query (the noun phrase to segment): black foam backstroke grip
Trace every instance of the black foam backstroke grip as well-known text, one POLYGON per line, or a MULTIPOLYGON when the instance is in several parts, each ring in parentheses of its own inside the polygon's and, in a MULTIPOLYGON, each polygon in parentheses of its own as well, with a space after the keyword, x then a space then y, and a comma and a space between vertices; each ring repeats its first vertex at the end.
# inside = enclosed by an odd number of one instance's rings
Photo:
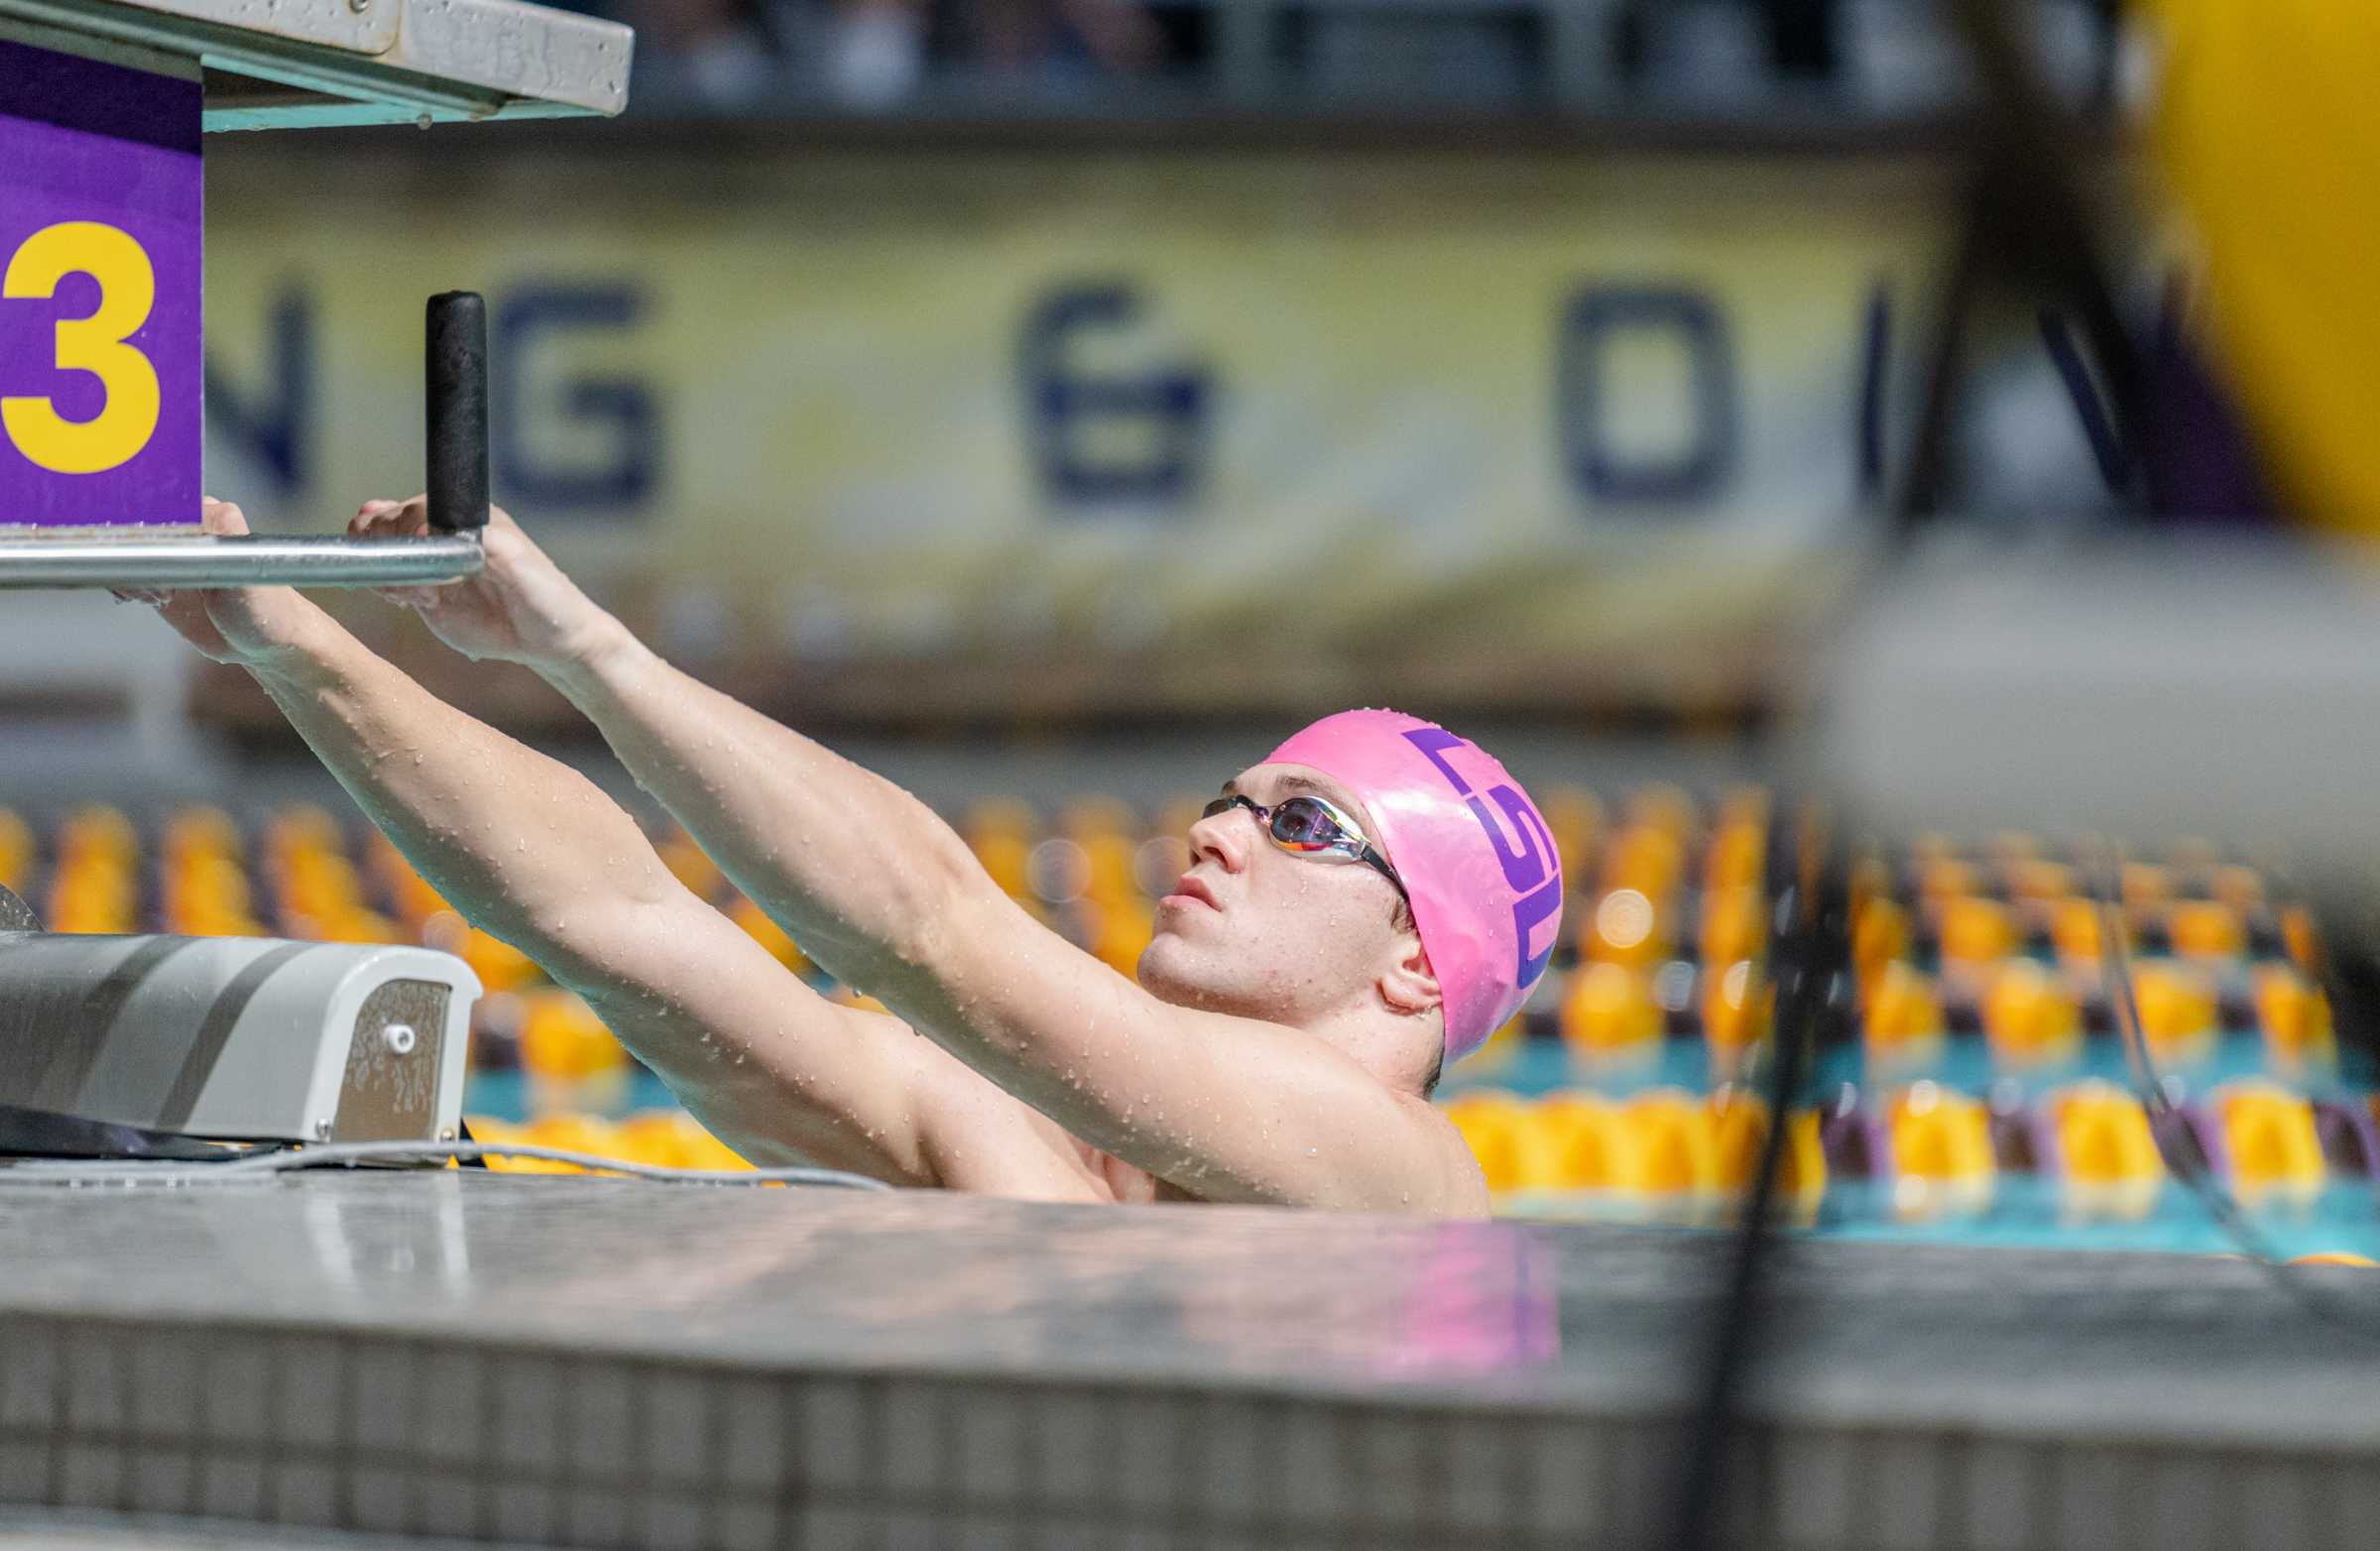
POLYGON ((425 317, 425 401, 427 504, 430 525, 441 532, 474 532, 486 526, 489 507, 489 434, 485 303, 477 292, 447 292, 429 298, 425 317))

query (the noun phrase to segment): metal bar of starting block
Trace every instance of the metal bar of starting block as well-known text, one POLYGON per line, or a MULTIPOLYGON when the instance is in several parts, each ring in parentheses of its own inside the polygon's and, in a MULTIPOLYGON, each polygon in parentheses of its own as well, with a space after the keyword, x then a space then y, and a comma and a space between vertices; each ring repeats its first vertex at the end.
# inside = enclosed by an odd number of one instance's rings
POLYGON ((357 538, 344 536, 184 536, 101 530, 61 536, 0 537, 0 589, 193 589, 283 584, 313 588, 436 585, 477 575, 485 563, 480 537, 489 515, 489 444, 485 307, 477 293, 450 291, 427 299, 424 330, 425 457, 432 534, 417 537, 357 538))
POLYGON ((313 588, 431 585, 463 579, 480 571, 484 559, 477 535, 460 534, 417 538, 362 539, 336 536, 161 537, 136 538, 0 538, 0 589, 107 587, 149 589, 210 588, 283 584, 313 588))

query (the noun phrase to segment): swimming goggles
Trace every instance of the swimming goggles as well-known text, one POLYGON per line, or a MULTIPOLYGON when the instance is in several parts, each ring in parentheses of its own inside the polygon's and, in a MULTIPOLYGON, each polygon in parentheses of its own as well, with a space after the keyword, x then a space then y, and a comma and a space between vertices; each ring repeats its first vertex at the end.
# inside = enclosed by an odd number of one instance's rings
POLYGON ((1295 795, 1266 808, 1242 793, 1215 797, 1204 806, 1203 815, 1210 818, 1238 807, 1248 807, 1276 846, 1295 855, 1320 860, 1358 862, 1373 867, 1405 895, 1405 887, 1386 858, 1368 843, 1348 817, 1325 798, 1304 794, 1295 795))

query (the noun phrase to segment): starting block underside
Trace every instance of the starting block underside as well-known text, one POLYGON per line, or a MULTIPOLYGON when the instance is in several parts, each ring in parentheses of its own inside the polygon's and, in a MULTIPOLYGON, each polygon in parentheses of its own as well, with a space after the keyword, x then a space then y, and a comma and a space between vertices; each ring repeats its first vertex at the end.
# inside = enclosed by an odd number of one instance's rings
POLYGON ((209 131, 617 114, 626 104, 634 33, 624 25, 513 0, 0 0, 0 38, 203 81, 205 129, 209 131))

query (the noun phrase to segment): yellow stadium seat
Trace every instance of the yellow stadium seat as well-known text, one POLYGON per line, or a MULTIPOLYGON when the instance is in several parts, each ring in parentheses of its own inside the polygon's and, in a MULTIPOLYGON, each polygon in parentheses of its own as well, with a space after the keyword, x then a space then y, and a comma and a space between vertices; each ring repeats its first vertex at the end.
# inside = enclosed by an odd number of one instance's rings
POLYGON ((1623 1101, 1578 1091, 1552 1095, 1534 1107, 1521 1107, 1511 1119, 1513 1173, 1522 1188, 1573 1191, 1617 1198, 1604 1204, 1604 1214, 1687 1221, 1708 1211, 1718 1180, 1715 1134, 1699 1097, 1677 1089, 1652 1089, 1623 1101))
POLYGON ((1699 820, 1696 801, 1683 787, 1667 783, 1652 783, 1630 790, 1626 804, 1627 821, 1631 826, 1655 829, 1666 833, 1682 843, 1693 834, 1699 820))
POLYGON ((2210 890, 2214 897, 2242 915, 2252 913, 2266 902, 2266 891, 2263 877, 2251 867, 2230 865, 2215 869, 2210 890))
POLYGON ((1884 1105, 1885 1128, 1891 1155, 1892 1206, 1897 1215, 1912 1220, 1983 1211, 1990 1205, 1996 1182, 1996 1159, 1991 1141, 1988 1112, 1979 1101, 1926 1080, 1889 1094, 1884 1105))
POLYGON ((2210 1099, 2230 1155, 2230 1184, 2244 1204, 2309 1203, 2323 1187, 2326 1171, 2311 1103, 2304 1097, 2267 1080, 2247 1079, 2221 1085, 2210 1099))
POLYGON ((1515 1133, 1513 1170, 1516 1189, 1572 1192, 1609 1189, 1611 1140, 1607 1130, 1614 1122, 1615 1106, 1597 1093, 1575 1091, 1550 1094, 1528 1108, 1515 1133))
POLYGON ((86 851, 72 863, 62 863, 53 878, 48 904, 47 921, 50 930, 64 933, 124 933, 136 930, 137 892, 129 864, 94 851, 86 851))
POLYGON ((325 921, 362 904, 362 886, 355 869, 342 852, 306 851, 292 854, 279 868, 284 911, 325 921))
POLYGON ((1765 940, 1767 901, 1757 887, 1739 885, 1710 890, 1704 893, 1698 944, 1703 964, 1726 964, 1759 956, 1765 940))
POLYGON ((13 810, 0 807, 0 886, 22 895, 30 886, 33 867, 36 859, 36 842, 31 826, 13 810))
POLYGON ((2010 960, 1993 975, 1981 1005, 1982 1022, 1995 1064, 2005 1070, 2027 1070, 2068 1064, 2082 1055, 2082 1043, 2080 1011, 2071 992, 2033 960, 2010 960))
POLYGON ((2108 1082, 2090 1080, 2056 1089, 2042 1100, 2042 1109, 2057 1138, 2065 1169, 2058 1186, 2068 1210, 2082 1216, 2139 1219, 2151 1212, 2166 1171, 2146 1113, 2135 1095, 2108 1082))
POLYGON ((1705 889, 1716 892, 1743 890, 1757 894, 1763 882, 1768 841, 1765 829, 1756 823, 1734 822, 1724 825, 1713 833, 1705 860, 1705 889))
POLYGON ((338 821, 325 809, 313 803, 288 805, 278 810, 266 824, 264 848, 269 859, 279 864, 296 855, 324 852, 343 853, 345 845, 344 835, 338 821))
POLYGON ((1715 1193, 1720 1187, 1718 1138, 1704 1097, 1676 1089, 1654 1089, 1632 1097, 1620 1107, 1620 1133, 1629 1144, 1623 1159, 1624 1174, 1614 1182, 1617 1189, 1653 1196, 1715 1193))
POLYGON ((1153 937, 1154 907, 1134 897, 1103 903, 1095 898, 1084 901, 1095 913, 1090 946, 1095 955, 1126 978, 1134 978, 1140 956, 1153 937))
POLYGON ((2003 869, 2011 898, 2037 908, 2045 908, 2074 897, 2079 890, 2074 868, 2058 862, 2032 857, 2011 862, 2003 869))
POLYGON ((1876 895, 1863 900, 1853 909, 1852 956, 1857 979, 1863 987, 1870 985, 1890 963, 1906 958, 1910 944, 1909 918, 1901 906, 1887 896, 1876 895))
POLYGON ((2185 900, 2174 903, 2167 912, 2167 927, 2174 951, 2184 957, 2201 960, 2229 960, 2238 957, 2244 946, 2245 932, 2237 911, 2225 903, 2209 900, 2185 900))
POLYGON ((1774 1014, 1775 992, 1751 961, 1739 961, 1726 967, 1706 966, 1701 1011, 1713 1077, 1726 1082, 1748 1074, 1769 1037, 1774 1014))
POLYGON ((2336 1046, 2327 997, 2287 964, 2261 965, 2254 976, 2254 998, 2268 1063, 2276 1073, 2294 1077, 2335 1068, 2336 1046))
POLYGON ((2162 918, 2174 899, 2176 892, 2173 877, 2168 869, 2154 864, 2131 862, 2122 865, 2119 872, 2119 896, 2131 921, 2136 925, 2144 925, 2162 918))
POLYGON ((1557 785, 1542 793, 1541 809, 1561 860, 1566 887, 1578 891, 1586 886, 1604 824, 1603 804, 1590 792, 1578 786, 1557 785))
POLYGON ((1004 833, 990 833, 973 840, 973 850, 979 862, 1002 890, 1012 897, 1021 900, 1032 899, 1030 872, 1031 843, 1022 837, 1004 833))
POLYGON ((1771 795, 1766 787, 1752 784, 1729 786, 1720 794, 1717 819, 1721 825, 1744 825, 1765 829, 1768 825, 1772 808, 1771 795))
POLYGON ((1862 993, 1862 1037, 1870 1077, 1910 1077, 1939 1061, 1946 1045, 1945 1017, 1931 978, 1904 962, 1896 960, 1888 963, 1862 993))
POLYGON ((430 916, 422 923, 420 934, 423 945, 460 956, 478 977, 490 996, 518 990, 539 983, 545 978, 535 962, 517 949, 481 929, 469 925, 459 914, 447 909, 430 916))
POLYGON ((387 892, 401 921, 413 932, 419 934, 430 919, 442 913, 451 913, 451 906, 423 880, 398 849, 375 829, 366 840, 367 865, 371 873, 387 892))
POLYGON ((1444 1102, 1444 1112, 1464 1137, 1479 1162, 1491 1192, 1502 1194, 1521 1188, 1523 1174, 1521 1137, 1530 1108, 1514 1096, 1501 1090, 1475 1089, 1455 1096, 1444 1102))
MULTIPOLYGON (((524 1126, 519 1139, 530 1144, 613 1158, 623 1156, 615 1127, 599 1116, 567 1112, 540 1115, 524 1126)), ((582 1172, 581 1166, 545 1160, 522 1160, 530 1171, 582 1172)))
POLYGON ((1069 801, 1058 814, 1059 831, 1080 844, 1099 836, 1129 837, 1137 831, 1138 820, 1129 805, 1110 795, 1096 794, 1069 801))
POLYGON ((644 1111, 623 1119, 615 1126, 613 1139, 616 1155, 628 1161, 666 1168, 688 1168, 700 1166, 692 1161, 696 1153, 688 1133, 688 1117, 675 1110, 644 1111))
POLYGON ((350 907, 317 924, 320 937, 324 940, 356 944, 402 944, 408 939, 402 928, 390 917, 359 907, 350 907))
POLYGON ((1133 839, 1122 831, 1110 830, 1087 834, 1078 838, 1086 863, 1087 877, 1085 896, 1104 905, 1123 905, 1137 902, 1142 898, 1142 892, 1133 873, 1137 847, 1133 839))
POLYGON ((749 1171, 756 1166, 710 1133, 691 1117, 680 1112, 676 1122, 685 1167, 709 1171, 749 1171))
POLYGON ((1635 823, 1613 835, 1606 850, 1603 881, 1606 891, 1631 890, 1658 903, 1668 900, 1683 876, 1684 846, 1675 834, 1664 828, 1635 823))
POLYGON ((2204 974, 2170 962, 2150 961, 2135 966, 2131 983, 2142 1034, 2152 1056, 2162 1064, 2189 1065, 2202 1061, 2213 1053, 2219 1008, 2214 988, 2204 974))
POLYGON ((73 811, 60 825, 58 849, 60 870, 94 862, 108 863, 128 871, 138 865, 140 847, 138 834, 128 818, 118 809, 102 804, 88 804, 73 811))
POLYGON ((1940 908, 1940 942, 1945 978, 1979 985, 2017 948, 2019 938, 2008 908, 1992 899, 1969 895, 1943 899, 1940 908))
POLYGON ((1918 870, 1918 891, 1920 899, 1931 915, 1937 914, 1952 901, 1976 895, 1981 886, 1980 874, 1972 865, 1957 857, 1945 855, 1923 861, 1918 870))
POLYGON ((2303 906, 2292 905, 2280 911, 2280 922, 2286 951, 2290 959, 2300 970, 2311 974, 2318 973, 2321 962, 2319 938, 2311 912, 2303 906))
POLYGON ((621 1071, 628 1064, 628 1054, 591 1009, 575 994, 555 988, 527 993, 520 1038, 521 1060, 525 1071, 539 1078, 573 1080, 621 1071))
MULTIPOLYGON (((2073 897, 2059 902, 2052 908, 2051 925, 2052 942, 2062 965, 2072 977, 2082 978, 2100 974, 2102 907, 2095 899, 2073 897)), ((2125 926, 2125 946, 2130 944, 2130 929, 2125 926)))
POLYGON ((1602 1072, 1642 1070, 1658 1061, 1664 1028, 1663 1013, 1642 971, 1617 963, 1583 964, 1573 977, 1559 1012, 1560 1030, 1572 1055, 1591 1070, 1602 1072))
MULTIPOLYGON (((1771 1115, 1764 1099, 1739 1087, 1725 1087, 1708 1096, 1707 1108, 1714 1130, 1718 1189, 1729 1197, 1739 1196, 1750 1189, 1768 1134, 1771 1115)), ((1808 1218, 1822 1202, 1828 1179, 1818 1114, 1806 1111, 1791 1111, 1777 1177, 1778 1202, 1796 1217, 1808 1218)))
POLYGON ((1945 860, 1956 860, 1961 854, 1957 843, 1948 836, 1939 832, 1922 832, 1914 837, 1909 844, 1909 853, 1913 861, 1924 864, 1945 860))
POLYGON ((168 819, 161 833, 161 858, 169 867, 203 856, 225 857, 238 860, 242 851, 237 824, 222 809, 205 806, 189 806, 176 810, 168 819))

